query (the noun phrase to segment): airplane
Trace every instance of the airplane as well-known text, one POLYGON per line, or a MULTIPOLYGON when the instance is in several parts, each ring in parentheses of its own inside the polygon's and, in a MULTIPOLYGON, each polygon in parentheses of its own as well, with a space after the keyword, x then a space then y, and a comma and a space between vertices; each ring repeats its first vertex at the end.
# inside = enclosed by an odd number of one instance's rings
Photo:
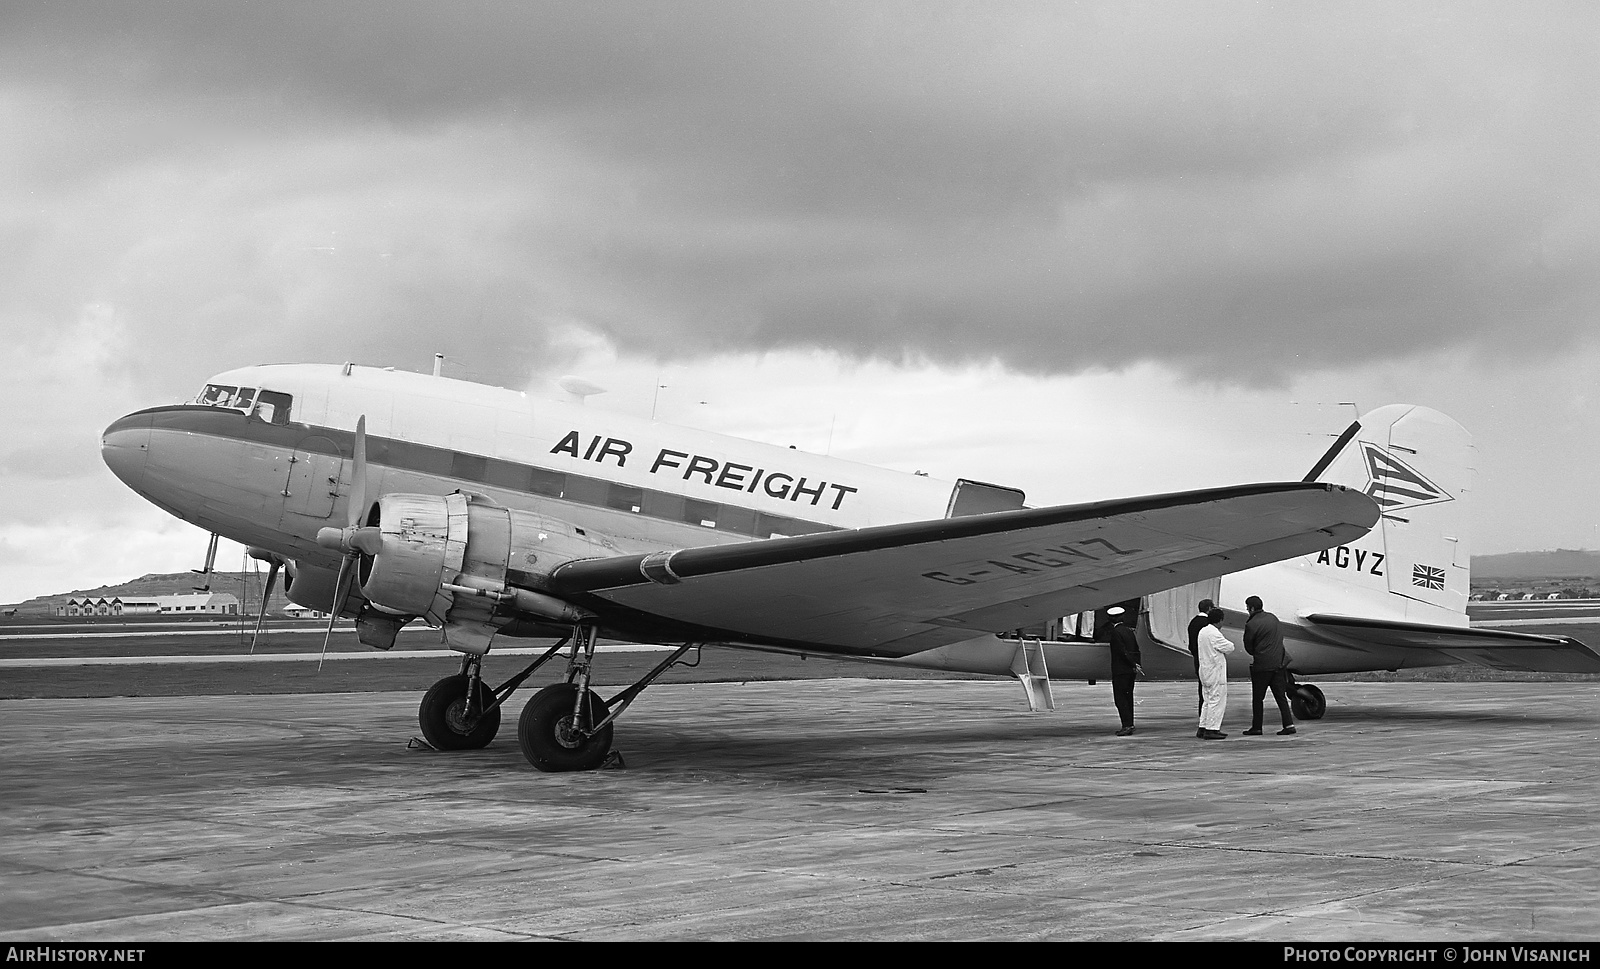
MULTIPOLYGON (((1242 643, 1246 597, 1256 595, 1278 617, 1294 674, 1312 675, 1468 664, 1513 671, 1600 673, 1600 654, 1575 638, 1470 628, 1466 608, 1470 587, 1469 507, 1477 454, 1468 431, 1448 416, 1424 406, 1397 404, 1380 407, 1360 417, 1343 432, 1303 480, 1346 485, 1373 497, 1382 511, 1378 524, 1362 538, 1287 560, 1213 578, 1111 606, 1137 612, 1143 668, 1150 678, 1193 678, 1186 628, 1200 600, 1210 599, 1226 613, 1221 629, 1234 643, 1242 643)), ((1110 619, 1104 610, 1068 617, 1048 636, 1048 668, 1054 678, 1104 677, 1107 665, 1103 644, 1093 642, 1096 627, 1104 631, 1110 619)), ((1297 719, 1316 720, 1326 715, 1326 696, 1317 685, 1297 682, 1290 702, 1297 719)), ((1229 677, 1249 678, 1249 656, 1240 648, 1228 656, 1229 677)))
POLYGON ((584 407, 580 396, 554 401, 452 378, 345 364, 254 365, 217 374, 187 403, 142 409, 112 422, 102 436, 102 459, 128 487, 174 516, 245 545, 297 604, 354 621, 360 643, 387 650, 410 621, 437 627, 462 663, 425 693, 417 715, 424 738, 438 750, 481 749, 497 736, 503 705, 530 675, 565 649, 566 675, 528 700, 518 721, 517 740, 528 762, 544 771, 590 770, 606 763, 617 717, 659 676, 697 646, 718 645, 968 670, 1017 677, 1032 708, 1049 707, 1050 650, 1083 648, 996 635, 1287 558, 1351 546, 1379 521, 1378 505, 1359 489, 1321 482, 1273 482, 1038 508, 1027 507, 1021 490, 970 480, 945 481, 584 407), (590 689, 597 637, 675 646, 649 673, 608 700, 590 689), (530 666, 497 687, 484 682, 481 662, 499 636, 556 639, 530 666))

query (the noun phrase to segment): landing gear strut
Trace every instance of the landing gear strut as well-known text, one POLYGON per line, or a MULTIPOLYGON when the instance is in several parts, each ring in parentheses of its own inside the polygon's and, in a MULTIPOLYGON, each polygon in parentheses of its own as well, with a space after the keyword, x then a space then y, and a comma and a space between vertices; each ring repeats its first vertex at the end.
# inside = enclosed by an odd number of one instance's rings
POLYGON ((1326 709, 1326 701, 1323 693, 1318 687, 1308 684, 1298 684, 1294 687, 1290 700, 1292 711, 1297 719, 1311 721, 1323 719, 1326 709))
POLYGON ((598 628, 586 622, 575 626, 573 634, 554 644, 524 670, 493 690, 480 681, 482 656, 466 655, 459 674, 439 680, 425 695, 419 708, 419 724, 427 743, 439 750, 481 749, 492 741, 499 729, 501 707, 524 681, 570 643, 565 681, 542 688, 528 701, 518 722, 518 742, 526 759, 540 771, 557 772, 594 769, 604 764, 611 749, 614 720, 652 683, 698 644, 682 644, 638 681, 607 701, 588 687, 598 628))
POLYGON ((518 740, 526 759, 538 770, 549 772, 591 770, 603 765, 611 748, 614 721, 650 683, 672 666, 694 645, 685 643, 634 684, 606 702, 588 688, 597 630, 593 624, 583 623, 575 626, 565 683, 552 685, 538 692, 526 705, 519 721, 518 740))
POLYGON ((493 700, 492 693, 475 677, 459 674, 439 680, 426 694, 419 707, 419 724, 425 739, 437 750, 481 749, 492 741, 500 727, 500 712, 498 706, 484 711, 493 700), (476 702, 468 703, 468 696, 476 692, 476 702))
POLYGON ((557 772, 595 769, 603 763, 611 748, 613 729, 605 702, 591 690, 580 691, 574 684, 564 683, 545 687, 536 693, 525 707, 518 724, 518 740, 525 757, 537 769, 546 772, 557 772))
POLYGON ((481 681, 481 656, 467 655, 463 660, 461 673, 438 680, 423 697, 419 709, 419 725, 427 742, 437 750, 480 749, 488 745, 496 735, 500 724, 500 710, 493 693, 481 681))
POLYGON ((463 656, 461 673, 437 681, 425 695, 419 708, 419 725, 427 742, 437 750, 480 749, 492 741, 498 730, 501 706, 520 685, 567 644, 569 638, 563 638, 521 672, 496 689, 490 690, 481 681, 482 656, 470 655, 463 656))

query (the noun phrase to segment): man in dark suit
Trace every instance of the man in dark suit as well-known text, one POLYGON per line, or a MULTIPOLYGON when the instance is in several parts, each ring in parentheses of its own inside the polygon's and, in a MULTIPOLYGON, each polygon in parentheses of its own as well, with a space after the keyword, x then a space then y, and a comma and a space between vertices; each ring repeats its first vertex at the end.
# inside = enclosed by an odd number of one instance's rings
POLYGON ((1246 606, 1249 613, 1243 636, 1245 650, 1252 656, 1251 674, 1252 684, 1252 727, 1243 733, 1252 736, 1262 735, 1264 694, 1271 689, 1280 712, 1282 725, 1279 735, 1294 735, 1296 729, 1290 702, 1287 696, 1291 661, 1284 648, 1279 622, 1275 615, 1264 610, 1262 601, 1257 595, 1246 598, 1246 606))
POLYGON ((1198 635, 1210 622, 1208 614, 1216 606, 1212 600, 1207 598, 1199 601, 1197 608, 1197 615, 1191 618, 1187 628, 1188 636, 1188 646, 1194 665, 1196 675, 1198 699, 1197 711, 1203 709, 1204 701, 1204 687, 1199 681, 1198 635))
POLYGON ((1133 713, 1134 703, 1133 699, 1135 679, 1143 673, 1136 629, 1125 609, 1120 609, 1114 617, 1109 642, 1111 658, 1113 694, 1121 722, 1121 729, 1117 730, 1116 736, 1127 736, 1135 733, 1133 713))

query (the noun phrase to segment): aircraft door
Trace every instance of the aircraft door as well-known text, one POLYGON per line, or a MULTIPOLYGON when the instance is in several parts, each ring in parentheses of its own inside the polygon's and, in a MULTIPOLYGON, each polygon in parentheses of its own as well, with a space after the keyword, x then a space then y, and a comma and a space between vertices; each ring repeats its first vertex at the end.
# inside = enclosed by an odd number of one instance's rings
POLYGON ((344 460, 343 455, 333 441, 323 437, 313 437, 301 441, 291 458, 288 476, 284 487, 285 513, 319 519, 327 519, 332 513, 335 500, 338 495, 344 460))
POLYGON ((1211 599, 1213 603, 1220 604, 1221 577, 1216 577, 1146 596, 1144 602, 1150 637, 1162 646, 1188 653, 1188 623, 1197 613, 1197 604, 1203 599, 1211 599))

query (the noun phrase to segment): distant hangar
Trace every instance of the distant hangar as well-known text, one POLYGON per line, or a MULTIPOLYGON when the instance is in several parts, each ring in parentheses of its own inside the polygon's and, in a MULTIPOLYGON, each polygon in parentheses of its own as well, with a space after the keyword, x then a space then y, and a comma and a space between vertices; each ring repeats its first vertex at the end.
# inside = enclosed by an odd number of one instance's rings
POLYGON ((175 595, 135 597, 104 597, 88 596, 72 597, 65 603, 56 607, 55 614, 62 617, 181 615, 239 615, 239 601, 234 595, 226 593, 199 593, 175 595))

